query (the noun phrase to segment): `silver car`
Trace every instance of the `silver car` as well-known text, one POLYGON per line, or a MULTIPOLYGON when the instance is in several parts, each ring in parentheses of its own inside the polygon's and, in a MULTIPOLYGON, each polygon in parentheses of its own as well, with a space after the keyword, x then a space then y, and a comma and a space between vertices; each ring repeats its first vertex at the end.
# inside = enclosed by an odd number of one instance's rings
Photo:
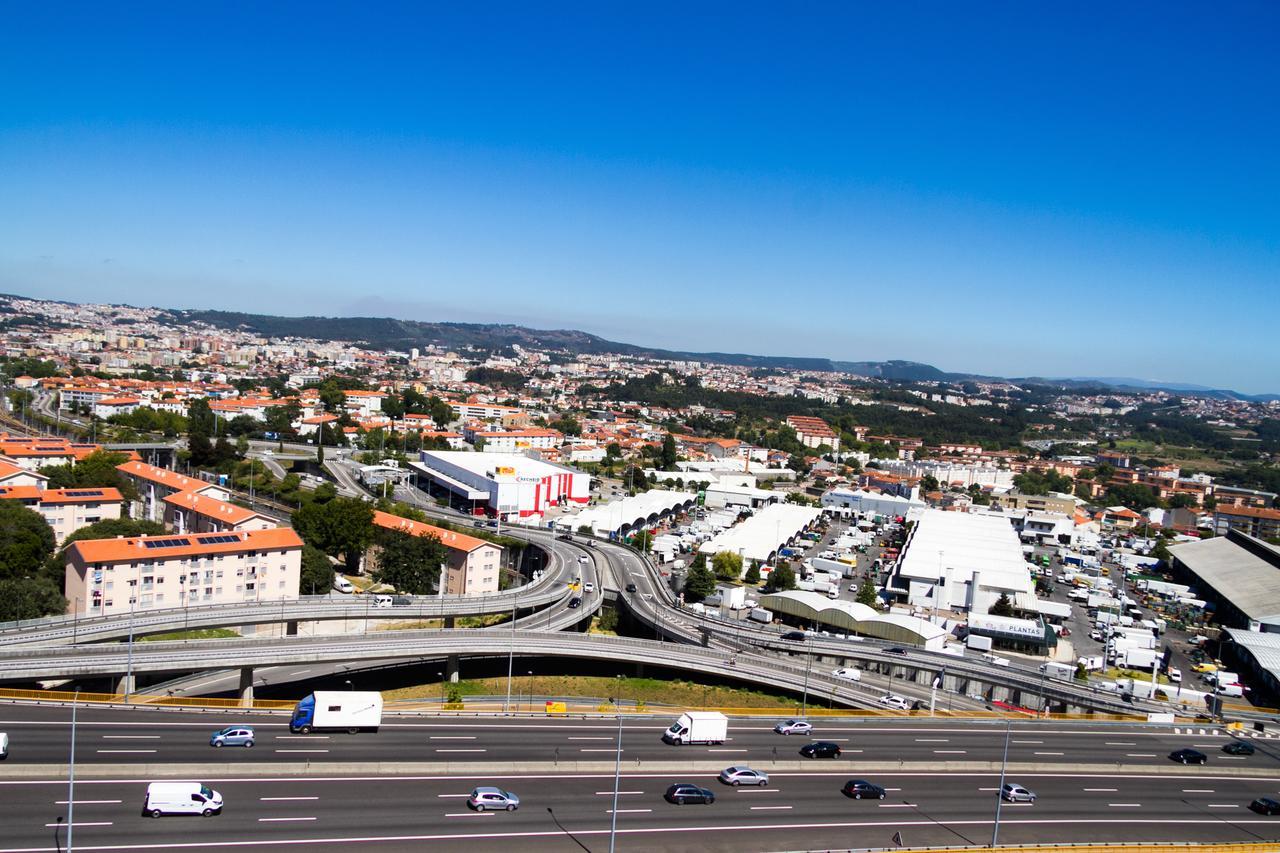
POLYGON ((753 769, 747 766, 730 766, 721 771, 718 777, 720 782, 731 786, 752 785, 762 787, 767 786, 769 777, 767 773, 753 769))
POLYGON ((467 803, 469 807, 479 812, 490 810, 498 810, 515 811, 519 806, 519 797, 515 794, 496 787, 477 787, 472 791, 467 803))
POLYGON ((232 746, 253 747, 255 740, 254 730, 247 726, 230 726, 213 733, 210 739, 210 745, 216 747, 232 746))
POLYGON ((811 733, 813 729, 812 723, 802 720, 787 720, 776 724, 773 732, 785 735, 796 734, 801 734, 806 735, 811 733))
POLYGON ((1037 794, 1016 783, 1006 783, 1001 790, 1001 798, 1008 802, 1022 802, 1035 803, 1037 794))

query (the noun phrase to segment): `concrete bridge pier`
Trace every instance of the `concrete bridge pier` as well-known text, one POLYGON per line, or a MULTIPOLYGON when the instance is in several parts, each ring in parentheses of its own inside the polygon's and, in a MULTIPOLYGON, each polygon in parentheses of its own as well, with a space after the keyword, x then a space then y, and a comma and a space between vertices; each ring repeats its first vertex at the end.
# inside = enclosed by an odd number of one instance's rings
POLYGON ((241 667, 239 673, 239 679, 238 694, 241 707, 249 708, 253 706, 254 696, 254 671, 253 667, 241 667))
POLYGON ((446 657, 446 678, 451 683, 457 683, 459 680, 460 666, 460 659, 458 655, 450 655, 446 657))
POLYGON ((132 695, 136 690, 136 680, 133 674, 121 676, 117 683, 115 693, 123 695, 132 695))

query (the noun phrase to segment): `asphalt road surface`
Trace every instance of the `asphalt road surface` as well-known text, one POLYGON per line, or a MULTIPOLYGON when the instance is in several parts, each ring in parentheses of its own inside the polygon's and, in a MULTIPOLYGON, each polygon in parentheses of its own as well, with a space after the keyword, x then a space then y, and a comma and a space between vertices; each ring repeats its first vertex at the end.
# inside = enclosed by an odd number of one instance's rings
MULTIPOLYGON (((74 794, 75 850, 207 850, 338 849, 479 851, 601 851, 608 850, 614 774, 326 778, 198 779, 222 793, 226 806, 221 816, 148 818, 140 814, 147 781, 124 771, 117 779, 76 783, 74 794), (518 811, 477 813, 468 809, 464 799, 476 784, 495 784, 521 796, 518 811)), ((768 788, 732 788, 720 785, 711 774, 623 774, 618 787, 617 842, 618 850, 717 851, 822 849, 889 845, 896 831, 908 845, 975 844, 991 840, 998 780, 994 774, 881 774, 871 780, 887 788, 885 800, 849 800, 839 792, 844 781, 860 774, 834 768, 806 773, 774 774, 768 788), (663 791, 676 779, 708 786, 718 795, 714 804, 677 806, 663 801, 663 791)), ((1273 840, 1280 838, 1280 818, 1256 815, 1245 807, 1253 797, 1280 791, 1280 777, 1244 780, 1205 775, 1164 779, 1129 775, 1022 775, 1013 780, 1038 793, 1035 804, 1005 804, 1001 810, 1001 842, 1176 840, 1180 841, 1273 840)), ((61 849, 68 789, 65 781, 0 781, 4 804, 0 853, 61 849)))
MULTIPOLYGON (((477 765, 522 762, 604 761, 614 759, 616 725, 613 719, 550 719, 533 716, 506 718, 386 717, 378 733, 291 735, 286 715, 263 713, 212 713, 140 708, 123 710, 80 707, 77 724, 77 764, 196 764, 216 761, 249 765, 273 762, 466 762, 477 765), (253 749, 209 747, 211 732, 234 723, 254 725, 258 739, 253 749)), ((935 719, 814 719, 814 737, 774 734, 774 718, 732 718, 726 744, 670 747, 659 740, 668 718, 652 717, 624 720, 623 755, 626 762, 721 761, 725 764, 796 760, 801 746, 816 739, 836 741, 846 751, 840 762, 851 766, 903 762, 1000 761, 1004 746, 1004 725, 935 719)), ((1197 748, 1209 755, 1209 766, 1280 772, 1280 740, 1251 739, 1258 751, 1252 756, 1227 756, 1220 748, 1232 739, 1219 729, 1198 727, 1179 733, 1168 727, 1078 725, 1028 722, 1010 728, 1009 762, 1062 767, 1087 764, 1163 768, 1173 766, 1167 754, 1183 747, 1197 748)), ((70 737, 70 708, 12 705, 0 707, 0 730, 10 735, 9 766, 25 764, 54 765, 67 763, 70 737)))

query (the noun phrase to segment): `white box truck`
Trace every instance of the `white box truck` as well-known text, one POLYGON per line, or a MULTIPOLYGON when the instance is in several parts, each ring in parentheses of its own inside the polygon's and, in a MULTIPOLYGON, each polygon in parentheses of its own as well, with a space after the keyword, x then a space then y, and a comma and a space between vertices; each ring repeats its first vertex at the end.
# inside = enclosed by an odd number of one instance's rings
POLYGON ((143 815, 158 818, 167 814, 198 814, 206 817, 221 813, 223 806, 223 799, 221 794, 198 782, 153 782, 148 785, 142 809, 143 815))
POLYGON ((290 732, 308 734, 314 731, 344 731, 353 734, 363 731, 376 732, 380 725, 383 706, 381 693, 370 691, 316 691, 300 700, 294 711, 290 721, 290 732))
POLYGON ((727 739, 727 718, 723 713, 690 711, 682 714, 664 733, 662 737, 665 743, 677 745, 700 744, 723 744, 727 739))
POLYGON ((721 586, 717 589, 721 600, 721 606, 736 611, 744 608, 745 604, 746 591, 745 587, 735 586, 721 586))
POLYGON ((991 638, 970 633, 966 636, 965 641, 967 648, 983 651, 989 651, 993 648, 991 638))
POLYGON ((773 612, 765 608, 755 607, 749 615, 749 618, 757 623, 767 624, 771 623, 773 619, 773 612))
POLYGON ((1039 671, 1050 677, 1065 679, 1070 679, 1074 677, 1076 672, 1076 667, 1069 664, 1049 661, 1039 666, 1039 671))

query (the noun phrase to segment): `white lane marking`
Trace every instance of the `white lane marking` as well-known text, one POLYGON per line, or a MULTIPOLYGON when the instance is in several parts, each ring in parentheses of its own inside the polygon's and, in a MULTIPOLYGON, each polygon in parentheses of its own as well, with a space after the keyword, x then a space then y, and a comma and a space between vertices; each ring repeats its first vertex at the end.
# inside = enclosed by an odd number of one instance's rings
POLYGON ((258 822, 291 822, 314 821, 318 819, 315 817, 275 817, 273 818, 257 818, 258 822))
POLYGON ((1063 756, 1065 752, 1041 751, 1036 751, 1032 754, 1040 756, 1063 756))
POLYGON ((1141 803, 1108 803, 1108 807, 1119 808, 1134 808, 1141 807, 1141 803))
POLYGON ((154 749, 97 749, 96 752, 100 754, 144 754, 155 753, 158 751, 154 749))
POLYGON ((887 792, 897 792, 903 789, 896 787, 886 787, 884 790, 887 792))
MULTIPOLYGON (((71 826, 109 826, 113 825, 112 822, 74 822, 71 826)), ((44 825, 47 827, 60 827, 67 826, 67 823, 58 822, 60 823, 48 823, 44 825)))
POLYGON ((616 751, 619 752, 624 752, 627 750, 617 750, 614 748, 580 748, 579 752, 603 752, 612 753, 616 751))
POLYGON ((274 739, 291 739, 314 740, 327 740, 331 737, 327 735, 320 735, 282 734, 273 736, 274 739))
POLYGON ((732 749, 724 748, 710 748, 706 751, 716 753, 739 753, 749 751, 745 748, 732 749))
POLYGON ((1237 804, 1206 804, 1206 808, 1237 808, 1240 806, 1237 804))
POLYGON ((933 750, 934 754, 966 754, 967 750, 937 750, 933 750))
POLYGON ((1218 756, 1219 760, 1246 760, 1245 756, 1227 756, 1218 756))
POLYGON ((441 794, 435 795, 439 798, 466 798, 470 796, 470 794, 464 793, 449 793, 445 794, 441 794))
POLYGON ((790 805, 771 805, 769 806, 751 806, 749 810, 790 810, 794 807, 790 805))
POLYGON ((446 813, 444 817, 470 817, 477 816, 484 817, 493 816, 495 812, 489 811, 476 812, 468 811, 470 812, 456 813, 446 813))
POLYGON ((1088 787, 1081 789, 1085 792, 1116 792, 1119 790, 1116 788, 1107 788, 1088 787))
MULTIPOLYGON (((615 812, 619 814, 630 813, 649 813, 653 811, 653 809, 620 809, 615 812)), ((606 814, 613 814, 615 810, 609 809, 611 810, 606 810, 606 814)))
POLYGON ((780 789, 765 787, 742 787, 740 786, 736 788, 737 793, 780 793, 780 789))
POLYGON ((994 792, 999 789, 996 787, 980 787, 977 789, 981 792, 994 792))
POLYGON ((306 674, 312 671, 311 669, 306 669, 304 670, 296 671, 291 674, 294 676, 306 674))
MULTIPOLYGON (((122 803, 122 800, 77 800, 73 803, 77 805, 86 804, 118 804, 122 803)), ((55 805, 63 805, 68 804, 68 801, 56 800, 55 805)))
POLYGON ((1025 744, 1030 745, 1043 744, 1043 740, 1021 740, 1015 739, 1010 742, 1016 744, 1025 744))
POLYGON ((275 749, 274 752, 279 753, 327 753, 331 750, 325 749, 275 749))
POLYGON ((488 750, 484 748, 439 748, 434 751, 440 753, 482 753, 488 750))
MULTIPOLYGON (((616 792, 618 795, 640 795, 644 793, 643 791, 624 791, 620 790, 616 792)), ((615 792, 613 791, 596 791, 595 795, 607 795, 612 796, 615 792)))
POLYGON ((915 808, 916 804, 909 803, 893 804, 888 804, 882 803, 877 805, 880 808, 915 808))
POLYGON ((843 749, 842 752, 847 753, 861 753, 865 751, 861 749, 843 749))
POLYGON ((160 735, 102 735, 102 739, 129 739, 133 740, 140 739, 160 739, 160 735))
POLYGON ((944 743, 949 742, 949 738, 914 738, 915 742, 924 743, 929 742, 933 742, 944 743))
POLYGON ((437 736, 433 735, 428 738, 430 740, 475 740, 477 736, 437 736))
POLYGON ((319 796, 284 796, 280 797, 259 797, 260 801, 305 801, 318 800, 319 796))
POLYGON ((1113 746, 1135 746, 1137 742, 1104 742, 1104 745, 1113 746))
POLYGON ((611 737, 587 736, 569 736, 567 740, 574 741, 609 741, 615 739, 611 737))
POLYGON ((1156 757, 1156 754, 1140 753, 1127 753, 1125 757, 1156 757))
POLYGON ((1215 793, 1215 789, 1182 789, 1182 793, 1206 793, 1210 794, 1215 793))

